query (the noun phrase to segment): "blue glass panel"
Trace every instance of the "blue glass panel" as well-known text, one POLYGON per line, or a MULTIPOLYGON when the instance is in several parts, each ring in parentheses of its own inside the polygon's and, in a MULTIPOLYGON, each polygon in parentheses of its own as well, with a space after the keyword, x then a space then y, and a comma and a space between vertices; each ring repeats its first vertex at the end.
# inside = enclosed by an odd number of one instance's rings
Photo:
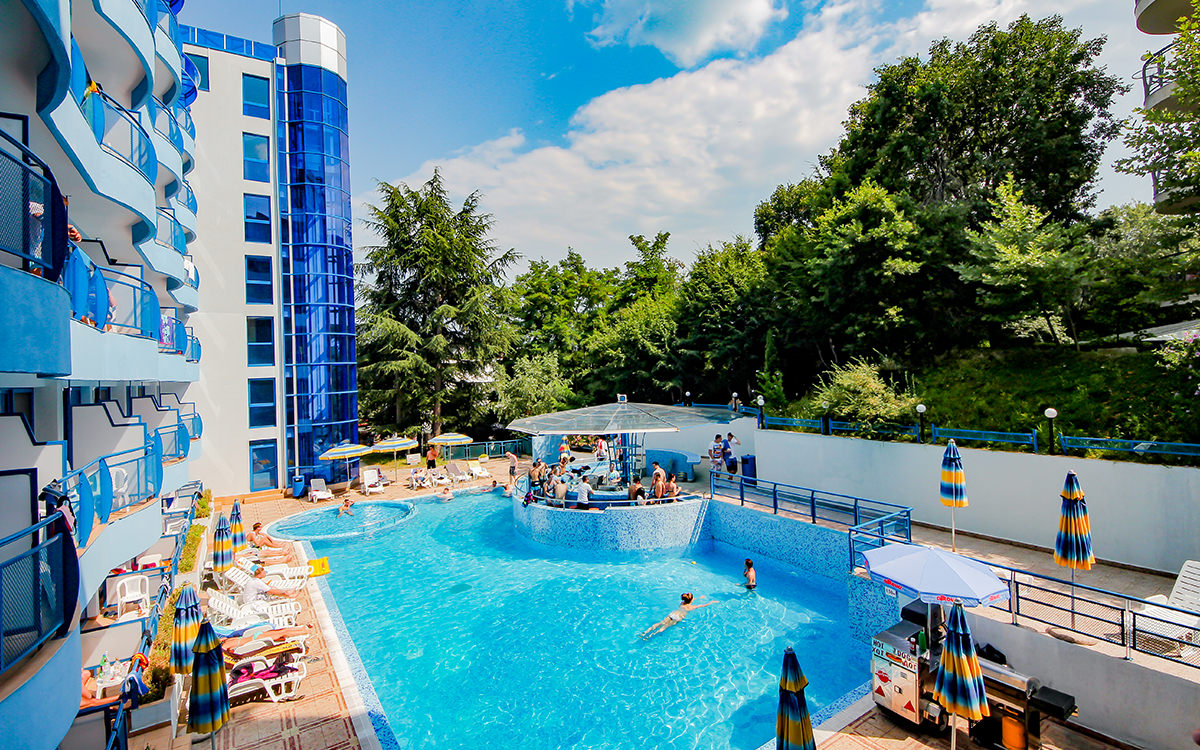
POLYGON ((271 304, 273 300, 272 289, 273 285, 272 270, 272 259, 268 256, 246 256, 246 304, 271 304))
POLYGON ((250 491, 257 491, 276 488, 278 484, 278 472, 277 467, 278 457, 276 440, 255 440, 249 443, 250 451, 250 491))
POLYGON ((276 422, 275 395, 275 381, 271 378, 248 379, 248 396, 249 428, 275 426, 276 422))
POLYGON ((202 29, 197 29, 197 45, 207 47, 213 49, 224 49, 224 35, 222 34, 202 29))
POLYGON ((187 56, 195 66, 198 72, 198 88, 203 91, 210 91, 209 72, 209 60, 206 56, 187 52, 187 56))
POLYGON ((266 78, 247 74, 243 74, 243 113, 248 116, 270 119, 270 81, 266 78))

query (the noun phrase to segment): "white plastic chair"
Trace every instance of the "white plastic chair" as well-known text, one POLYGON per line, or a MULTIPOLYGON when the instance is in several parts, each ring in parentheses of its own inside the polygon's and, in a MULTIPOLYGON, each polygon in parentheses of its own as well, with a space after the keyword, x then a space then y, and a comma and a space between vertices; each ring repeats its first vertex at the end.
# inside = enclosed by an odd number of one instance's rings
POLYGON ((379 470, 374 468, 363 469, 361 477, 361 485, 360 489, 362 493, 368 496, 374 492, 384 492, 382 479, 379 470))
POLYGON ((142 608, 149 610, 149 577, 144 575, 130 575, 122 578, 118 581, 116 591, 118 616, 125 613, 127 604, 135 609, 142 608))
POLYGON ((322 500, 330 500, 334 499, 333 493, 329 491, 324 480, 320 478, 315 478, 310 481, 309 497, 310 501, 315 502, 322 500))
POLYGON ((138 557, 136 561, 139 568, 150 567, 155 567, 161 564, 163 556, 160 554, 149 554, 138 557))
POLYGON ((492 475, 480 464, 478 460, 473 460, 468 462, 468 467, 472 475, 476 478, 490 478, 492 475))
POLYGON ((129 474, 124 468, 120 467, 110 468, 110 476, 112 481, 113 501, 113 509, 121 508, 129 504, 129 474))

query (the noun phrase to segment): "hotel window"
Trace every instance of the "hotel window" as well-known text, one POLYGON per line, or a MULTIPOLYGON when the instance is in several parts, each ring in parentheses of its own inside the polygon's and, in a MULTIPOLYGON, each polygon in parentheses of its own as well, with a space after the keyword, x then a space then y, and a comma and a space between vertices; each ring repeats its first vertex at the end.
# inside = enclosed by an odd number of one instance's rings
POLYGON ((258 440, 249 442, 250 454, 250 491, 273 489, 277 488, 277 466, 278 456, 276 440, 258 440))
POLYGON ((270 198, 264 195, 244 194, 244 238, 246 242, 267 243, 271 242, 271 227, 270 198))
POLYGON ((196 67, 199 74, 197 84, 199 91, 210 91, 209 74, 209 61, 208 57, 201 55, 189 53, 185 53, 190 59, 196 67))
POLYGON ((274 319, 269 317, 247 317, 247 358, 248 366, 270 366, 275 364, 274 338, 274 319))
POLYGON ((268 136, 249 133, 243 133, 243 173, 244 179, 253 181, 264 182, 270 182, 269 161, 269 140, 268 136))
POLYGON ((270 84, 268 79, 243 73, 243 115, 265 119, 270 119, 270 84))
POLYGON ((246 304, 271 304, 273 300, 273 290, 272 265, 271 258, 267 256, 246 256, 246 304))
POLYGON ((249 428, 276 426, 275 380, 271 378, 248 379, 248 398, 249 428))

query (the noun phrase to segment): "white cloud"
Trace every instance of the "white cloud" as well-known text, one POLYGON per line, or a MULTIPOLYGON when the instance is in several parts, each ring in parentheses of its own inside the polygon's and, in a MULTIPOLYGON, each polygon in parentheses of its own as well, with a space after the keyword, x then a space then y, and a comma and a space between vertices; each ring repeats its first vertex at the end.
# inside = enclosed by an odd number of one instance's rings
MULTIPOLYGON (((587 34, 594 43, 601 45, 625 43, 631 46, 646 45, 654 46, 682 67, 691 67, 715 52, 729 51, 744 52, 753 49, 771 23, 787 18, 787 11, 781 0, 599 0, 601 7, 596 19, 596 26, 587 34)), ((595 0, 582 0, 568 5, 594 4, 595 0)))
MULTIPOLYGON (((452 194, 460 198, 475 188, 483 193, 483 207, 497 219, 493 233, 500 247, 514 247, 526 257, 560 258, 570 245, 596 265, 614 265, 630 257, 628 235, 670 231, 672 254, 685 259, 707 244, 752 232, 752 209, 780 183, 797 181, 811 171, 817 157, 837 142, 848 106, 861 96, 875 66, 901 55, 924 52, 932 39, 945 35, 962 38, 990 19, 1005 24, 1024 11, 1036 16, 1045 12, 1031 0, 931 0, 915 15, 883 24, 873 15, 878 5, 868 0, 831 0, 807 19, 797 38, 768 55, 752 60, 723 59, 652 83, 614 90, 590 101, 574 115, 564 145, 531 148, 519 130, 445 158, 432 159, 402 181, 415 187, 439 167, 452 194)), ((1101 61, 1124 78, 1140 67, 1139 54, 1160 40, 1137 33, 1130 9, 1100 0, 1064 0, 1060 11, 1071 25, 1083 25, 1085 37, 1109 34, 1110 42, 1101 61)), ((1149 199, 1149 189, 1142 180, 1109 174, 1102 179, 1102 204, 1149 199)), ((1123 116, 1141 101, 1140 86, 1116 105, 1123 116)))

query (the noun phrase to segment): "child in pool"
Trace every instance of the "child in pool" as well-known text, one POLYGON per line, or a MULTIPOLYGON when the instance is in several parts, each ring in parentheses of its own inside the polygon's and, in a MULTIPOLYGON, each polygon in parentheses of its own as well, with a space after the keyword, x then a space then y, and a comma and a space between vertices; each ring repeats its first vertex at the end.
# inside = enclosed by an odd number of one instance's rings
MULTIPOLYGON (((679 607, 670 613, 662 620, 649 628, 641 634, 641 638, 646 638, 682 621, 689 611, 713 605, 716 601, 710 601, 704 604, 693 604, 694 599, 692 593, 682 593, 681 598, 681 603, 679 607)), ((702 600, 705 595, 701 595, 702 600)))

